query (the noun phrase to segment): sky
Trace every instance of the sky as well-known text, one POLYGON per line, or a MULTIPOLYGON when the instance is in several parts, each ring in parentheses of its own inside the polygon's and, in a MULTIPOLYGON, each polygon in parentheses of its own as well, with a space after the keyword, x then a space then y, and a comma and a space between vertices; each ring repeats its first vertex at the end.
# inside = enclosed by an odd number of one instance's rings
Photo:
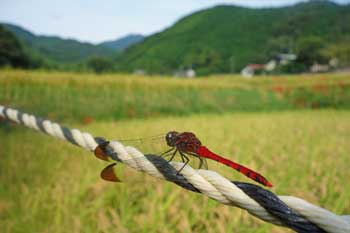
MULTIPOLYGON (((232 4, 251 7, 262 7, 290 5, 301 1, 295 0, 233 0, 229 1, 207 0, 176 0, 172 1, 162 0, 77 0, 62 0, 58 1, 48 0, 0 0, 0 22, 12 23, 23 27, 36 34, 61 36, 63 38, 71 38, 86 42, 97 43, 108 40, 113 40, 124 36, 131 33, 137 33, 145 35, 149 35, 162 30, 170 26, 182 17, 199 10, 222 4, 232 4)), ((343 4, 349 4, 350 0, 336 0, 335 2, 343 4)))

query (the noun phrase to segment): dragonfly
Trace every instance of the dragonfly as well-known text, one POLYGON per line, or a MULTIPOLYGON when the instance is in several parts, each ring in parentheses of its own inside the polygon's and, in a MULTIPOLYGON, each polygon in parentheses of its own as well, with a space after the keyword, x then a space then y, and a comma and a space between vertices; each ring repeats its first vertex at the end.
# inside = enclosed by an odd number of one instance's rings
MULTIPOLYGON (((184 164, 178 171, 179 174, 183 168, 189 163, 191 156, 198 158, 200 162, 199 167, 201 168, 203 165, 207 167, 206 159, 209 159, 225 165, 241 173, 251 179, 265 186, 269 187, 273 186, 264 176, 253 170, 242 165, 232 161, 217 154, 208 149, 206 146, 202 145, 201 141, 197 138, 195 134, 191 132, 183 132, 171 131, 166 134, 164 138, 169 149, 158 156, 170 156, 169 162, 173 160, 176 155, 179 154, 184 164)), ((109 165, 101 171, 101 176, 104 180, 118 182, 121 180, 114 174, 113 169, 115 163, 109 165)), ((108 157, 105 152, 105 149, 109 142, 105 142, 98 145, 94 151, 95 156, 100 159, 108 161, 108 157)))

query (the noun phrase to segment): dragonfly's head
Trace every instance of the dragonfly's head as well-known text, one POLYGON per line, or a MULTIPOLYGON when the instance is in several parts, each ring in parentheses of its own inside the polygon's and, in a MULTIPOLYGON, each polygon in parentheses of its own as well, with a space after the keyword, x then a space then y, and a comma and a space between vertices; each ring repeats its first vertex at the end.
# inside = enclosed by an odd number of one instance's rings
POLYGON ((175 142, 176 144, 177 137, 179 133, 175 131, 171 131, 167 133, 165 138, 168 146, 171 147, 175 147, 175 142))

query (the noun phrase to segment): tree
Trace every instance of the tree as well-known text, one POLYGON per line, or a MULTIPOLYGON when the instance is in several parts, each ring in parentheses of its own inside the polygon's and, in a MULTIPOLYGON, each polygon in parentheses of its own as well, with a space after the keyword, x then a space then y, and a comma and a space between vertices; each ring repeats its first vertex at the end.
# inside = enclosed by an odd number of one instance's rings
POLYGON ((266 46, 266 50, 265 55, 266 53, 267 58, 271 58, 281 53, 294 53, 295 51, 294 45, 295 43, 293 39, 293 38, 286 36, 280 36, 278 37, 273 37, 268 41, 266 46))
POLYGON ((106 72, 111 71, 115 68, 114 67, 113 61, 107 58, 103 57, 92 57, 94 58, 90 58, 87 63, 87 66, 95 72, 98 73, 102 73, 106 72))
POLYGON ((331 45, 322 50, 322 52, 321 53, 326 57, 339 59, 341 67, 342 66, 350 65, 350 38, 349 38, 346 40, 340 41, 336 44, 331 45))
POLYGON ((313 36, 308 36, 310 37, 304 37, 298 40, 297 43, 297 56, 298 54, 297 62, 303 64, 307 67, 309 67, 316 62, 321 63, 325 62, 326 61, 326 57, 322 55, 322 50, 325 46, 324 42, 321 38, 313 36))
POLYGON ((0 25, 0 66, 4 66, 8 65, 13 67, 17 67, 28 68, 30 65, 30 60, 26 53, 25 53, 22 45, 14 35, 10 32, 0 25))
MULTIPOLYGON (((183 66, 186 67, 191 67, 195 69, 199 75, 206 75, 210 73, 210 72, 214 72, 221 73, 224 68, 222 67, 223 65, 222 59, 219 52, 214 49, 208 47, 202 46, 203 47, 193 49, 189 51, 187 55, 184 59, 183 66)), ((228 67, 227 70, 229 69, 228 67)))

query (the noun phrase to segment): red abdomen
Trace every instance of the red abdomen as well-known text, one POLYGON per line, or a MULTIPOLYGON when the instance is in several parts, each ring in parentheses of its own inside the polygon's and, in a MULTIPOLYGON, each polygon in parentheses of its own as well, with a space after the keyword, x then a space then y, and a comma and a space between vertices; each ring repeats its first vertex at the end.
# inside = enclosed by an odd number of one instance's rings
POLYGON ((251 179, 252 179, 257 182, 268 187, 272 187, 272 184, 264 177, 260 174, 244 166, 227 159, 224 158, 212 152, 204 146, 200 146, 197 151, 196 153, 200 156, 206 158, 217 161, 230 167, 238 171, 251 179))

